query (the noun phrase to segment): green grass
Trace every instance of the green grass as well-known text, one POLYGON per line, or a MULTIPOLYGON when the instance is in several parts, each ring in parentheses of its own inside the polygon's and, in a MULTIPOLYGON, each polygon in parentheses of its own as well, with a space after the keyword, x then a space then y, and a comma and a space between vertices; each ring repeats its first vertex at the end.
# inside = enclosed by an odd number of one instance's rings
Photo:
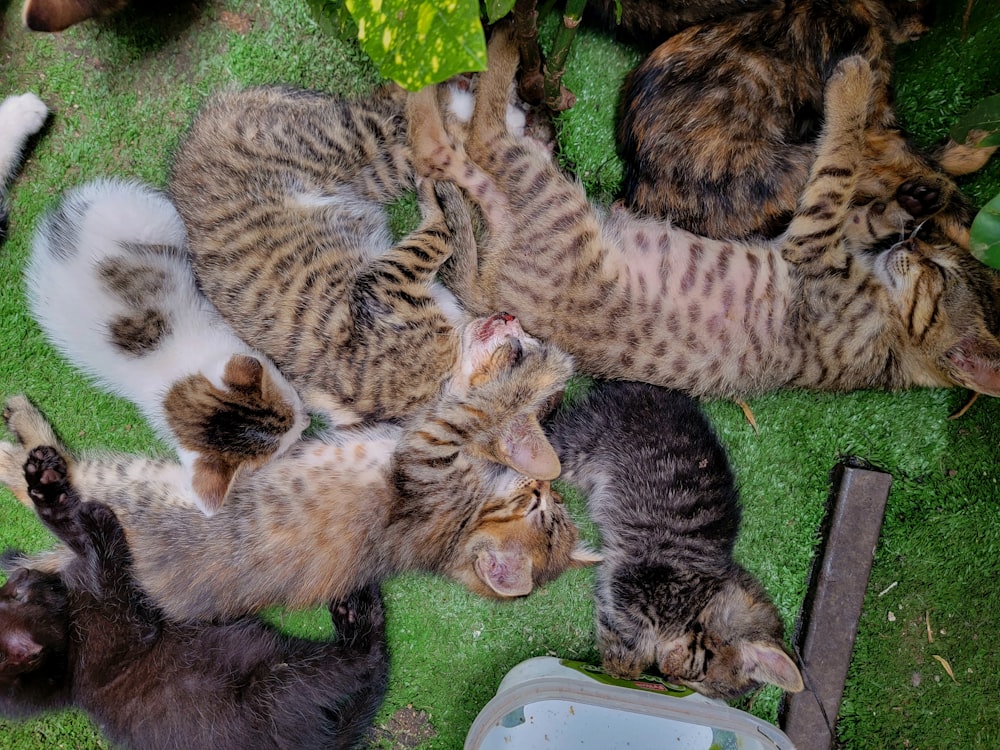
MULTIPOLYGON (((779 393, 752 400, 760 434, 749 429, 739 409, 726 401, 706 404, 736 467, 746 510, 737 554, 771 592, 791 629, 796 620, 829 492, 829 472, 840 457, 857 456, 892 473, 893 483, 838 726, 839 739, 846 749, 988 747, 1000 745, 1000 711, 997 707, 1000 517, 1000 405, 982 398, 961 421, 946 420, 966 399, 961 391, 925 390, 894 394, 779 393), (936 655, 948 661, 956 678, 949 677, 936 655)), ((73 449, 163 450, 133 407, 94 390, 51 351, 25 309, 20 277, 34 224, 63 189, 100 175, 136 176, 162 185, 171 151, 200 101, 217 88, 276 81, 349 94, 368 90, 378 78, 357 47, 329 39, 309 20, 302 0, 198 0, 158 14, 138 7, 106 22, 85 24, 58 36, 28 35, 20 29, 17 5, 0 3, 0 95, 34 90, 55 110, 14 187, 8 240, 0 249, 0 395, 25 392, 47 413, 73 449)), ((458 748, 478 710, 491 698, 502 675, 524 658, 546 654, 594 660, 590 571, 574 571, 524 600, 502 604, 476 599, 453 583, 418 575, 401 576, 385 585, 393 663, 389 697, 377 723, 384 726, 408 707, 426 714, 434 734, 421 748, 458 748)), ((898 86, 900 115, 920 143, 930 145, 978 98, 994 93, 1000 79, 1000 58, 995 51, 1000 21, 988 0, 976 0, 976 18, 987 25, 962 42, 958 8, 945 12, 937 30, 901 51, 898 86)), ((572 51, 566 82, 579 96, 578 106, 558 121, 562 162, 576 171, 593 196, 608 201, 617 188, 622 170, 614 154, 612 127, 616 87, 637 54, 586 31, 572 51)), ((29 722, 0 722, 0 749, 107 747, 79 714, 66 713, 29 722)), ((51 541, 33 515, 4 493, 0 498, 0 547, 42 548, 51 541)), ((963 184, 980 203, 1000 190, 1000 159, 963 184)), ((302 617, 271 616, 297 631, 323 636, 324 618, 308 612, 302 617)), ((775 720, 779 694, 767 690, 743 705, 764 718, 775 720)), ((569 507, 585 522, 582 499, 572 495, 569 507)), ((400 222, 413 210, 403 203, 400 222)))

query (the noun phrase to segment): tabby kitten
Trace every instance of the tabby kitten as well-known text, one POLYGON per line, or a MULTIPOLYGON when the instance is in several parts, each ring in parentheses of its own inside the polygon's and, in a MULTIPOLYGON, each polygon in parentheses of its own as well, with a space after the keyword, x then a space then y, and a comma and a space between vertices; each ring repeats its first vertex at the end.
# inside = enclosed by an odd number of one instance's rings
POLYGON ((422 174, 459 183, 482 212, 486 231, 477 247, 457 254, 445 268, 448 284, 470 311, 500 307, 518 315, 527 329, 572 353, 581 371, 607 378, 648 382, 706 396, 737 397, 786 386, 828 390, 960 385, 993 395, 1000 394, 1000 317, 996 275, 964 253, 932 247, 914 238, 880 254, 848 254, 843 239, 849 197, 854 191, 871 86, 869 66, 857 56, 842 61, 827 85, 824 134, 797 212, 787 232, 776 241, 755 244, 707 239, 622 209, 606 213, 589 204, 582 186, 559 172, 547 150, 507 132, 502 115, 518 60, 505 30, 498 30, 490 46, 490 68, 482 75, 468 137, 446 131, 433 89, 414 94, 414 111, 421 115, 414 155, 422 174))
POLYGON ((795 693, 803 689, 801 674, 783 644, 783 622, 758 580, 732 559, 741 516, 735 480, 724 449, 695 400, 678 392, 633 382, 602 382, 592 389, 581 403, 559 413, 546 429, 564 464, 563 478, 586 492, 589 511, 601 532, 603 560, 596 573, 597 635, 605 670, 622 679, 634 679, 654 664, 667 679, 714 698, 733 698, 768 682, 795 693))
POLYGON ((365 418, 381 420, 409 417, 438 393, 441 382, 461 366, 459 343, 467 318, 433 277, 456 244, 472 242, 468 212, 455 188, 421 193, 424 221, 414 233, 394 245, 389 233, 384 206, 414 187, 409 155, 404 95, 397 89, 386 89, 365 100, 347 101, 312 92, 279 88, 257 88, 217 95, 204 106, 175 155, 169 187, 189 232, 190 252, 200 287, 240 336, 271 357, 302 394, 308 406, 329 412, 335 422, 348 423, 365 418))
MULTIPOLYGON (((859 249, 894 236, 931 216, 949 239, 966 247, 973 212, 949 175, 965 174, 981 167, 995 150, 951 142, 932 157, 918 151, 897 126, 891 99, 892 58, 894 45, 917 36, 927 28, 932 3, 925 0, 794 0, 688 29, 666 41, 626 78, 622 93, 618 140, 625 167, 623 194, 625 205, 660 218, 669 218, 685 229, 719 239, 776 236, 788 227, 816 155, 825 84, 839 60, 860 53, 872 68, 874 83, 860 173, 850 199, 854 206, 845 235, 859 249), (878 223, 864 220, 874 212, 880 215, 878 223)), ((972 133, 973 142, 984 133, 972 133)))
POLYGON ((7 214, 7 190, 21 161, 22 153, 29 137, 41 129, 48 115, 48 107, 32 92, 19 95, 9 96, 0 103, 0 238, 2 238, 7 214))
POLYGON ((31 450, 24 467, 25 481, 40 518, 73 553, 72 562, 58 575, 15 567, 0 592, 0 714, 19 717, 70 706, 82 708, 117 747, 150 750, 205 748, 355 748, 379 707, 387 687, 389 666, 382 603, 377 586, 371 586, 329 606, 337 634, 329 643, 289 637, 257 619, 244 618, 218 624, 177 624, 164 619, 146 600, 131 578, 129 553, 123 529, 106 505, 81 502, 67 475, 66 463, 51 446, 31 450))
MULTIPOLYGON (((519 338, 519 325, 508 316, 498 316, 468 330, 471 366, 444 386, 440 397, 402 427, 387 424, 343 428, 295 444, 283 456, 237 478, 223 507, 209 518, 183 500, 181 467, 166 461, 127 456, 77 461, 70 466, 73 483, 84 500, 107 503, 126 530, 138 583, 167 617, 177 620, 227 618, 277 604, 298 608, 338 599, 402 570, 422 570, 452 577, 480 595, 503 598, 525 595, 571 566, 592 563, 596 558, 577 542, 577 531, 549 481, 529 479, 497 462, 497 453, 539 454, 553 451, 540 429, 536 436, 524 427, 561 391, 570 373, 569 359, 559 351, 519 338), (504 374, 520 371, 515 386, 504 374)), ((27 450, 57 443, 51 428, 24 397, 9 399, 4 415, 21 444, 0 443, 0 478, 23 503, 28 501, 20 471, 27 450)), ((59 559, 32 563, 52 570, 59 559)))
POLYGON ((297 394, 271 362, 240 341, 197 289, 187 256, 184 225, 168 198, 147 186, 118 180, 98 180, 66 192, 58 207, 41 219, 26 272, 27 293, 33 314, 55 347, 109 391, 136 402, 161 436, 175 446, 190 483, 192 498, 206 514, 217 512, 236 476, 282 454, 301 434, 310 421, 297 394))
POLYGON ((129 4, 129 0, 25 0, 22 10, 22 20, 29 30, 41 32, 59 32, 81 22, 94 18, 109 16, 123 9, 129 4))

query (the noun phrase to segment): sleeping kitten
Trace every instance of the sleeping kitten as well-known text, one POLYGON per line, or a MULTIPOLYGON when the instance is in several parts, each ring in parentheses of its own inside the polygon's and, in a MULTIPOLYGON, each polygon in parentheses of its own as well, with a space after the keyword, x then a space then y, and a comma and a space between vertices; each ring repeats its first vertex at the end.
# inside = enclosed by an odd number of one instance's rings
POLYGON ((627 207, 673 221, 680 227, 718 239, 778 236, 788 226, 816 155, 825 83, 841 58, 860 53, 871 66, 874 80, 861 166, 851 199, 854 208, 845 233, 853 248, 869 248, 885 237, 898 237, 930 216, 950 240, 966 247, 973 212, 950 176, 968 173, 982 167, 996 148, 972 148, 983 133, 972 133, 969 145, 952 142, 930 157, 916 149, 897 126, 891 96, 893 46, 926 31, 933 4, 925 0, 794 0, 688 29, 666 41, 627 77, 622 91, 618 141, 625 164, 624 200, 627 207), (878 224, 864 220, 873 211, 882 215, 878 224))
POLYGON ((83 709, 117 747, 139 750, 189 750, 193 748, 307 748, 322 749, 355 747, 383 700, 389 677, 382 604, 377 585, 358 591, 329 607, 337 633, 331 642, 318 642, 289 637, 253 617, 205 625, 173 624, 148 604, 131 579, 129 554, 124 532, 112 512, 102 504, 81 502, 67 474, 67 465, 55 449, 45 446, 31 451, 23 468, 28 491, 42 520, 74 554, 71 562, 58 576, 16 567, 0 591, 0 714, 17 717, 73 706, 83 709))
POLYGON ((25 0, 22 10, 22 20, 29 30, 43 32, 59 32, 85 20, 111 15, 125 8, 130 0, 25 0))
POLYGON ((562 479, 580 487, 587 495, 588 508, 601 533, 603 561, 597 572, 597 634, 605 671, 624 679, 633 679, 653 664, 668 680, 712 697, 731 699, 767 682, 796 693, 804 688, 800 673, 783 645, 783 621, 761 585, 731 557, 740 522, 738 494, 726 453, 696 402, 681 393, 639 383, 603 382, 592 389, 581 403, 559 413, 546 429, 565 467, 562 479))
POLYGON ((239 335, 268 355, 297 388, 310 408, 327 411, 335 423, 407 418, 438 394, 442 382, 461 367, 459 342, 468 319, 448 293, 433 281, 438 268, 456 245, 471 243, 472 228, 460 194, 451 185, 420 193, 423 222, 417 230, 396 244, 391 240, 384 206, 413 188, 403 94, 388 88, 366 99, 346 101, 313 92, 272 87, 217 94, 201 110, 175 155, 169 187, 189 233, 190 253, 200 287, 239 335))
MULTIPOLYGON (((507 31, 500 28, 491 41, 489 67, 479 80, 477 99, 467 136, 457 127, 445 129, 434 88, 413 94, 414 157, 422 175, 457 182, 482 214, 484 229, 478 245, 457 252, 442 270, 446 283, 470 312, 505 308, 518 316, 529 331, 572 353, 579 370, 599 377, 647 382, 706 396, 740 397, 786 386, 834 391, 870 388, 958 385, 1000 396, 1000 293, 997 275, 955 247, 934 247, 913 238, 879 254, 848 252, 845 242, 849 195, 854 194, 872 81, 869 66, 858 56, 843 60, 827 84, 824 133, 797 211, 787 232, 775 241, 752 243, 711 240, 623 209, 604 212, 589 203, 581 185, 561 173, 543 147, 507 132, 503 115, 518 61, 507 31)), ((864 220, 876 223, 884 216, 870 207, 864 220)))
POLYGON ((0 238, 3 237, 7 214, 7 190, 21 161, 23 150, 29 137, 40 130, 48 115, 48 108, 38 97, 31 93, 7 97, 0 104, 0 238))
MULTIPOLYGON (((535 417, 562 391, 571 369, 565 354, 525 337, 511 316, 499 315, 468 327, 463 344, 469 366, 443 386, 440 396, 401 427, 386 424, 333 430, 314 440, 301 440, 282 456, 237 479, 219 513, 207 518, 183 499, 181 467, 168 462, 122 455, 73 462, 69 471, 82 500, 105 502, 117 515, 129 540, 137 582, 167 617, 178 620, 224 618, 254 612, 275 603, 298 608, 338 599, 403 570, 421 570, 450 576, 482 596, 521 597, 571 566, 588 564, 597 558, 577 543, 577 531, 549 481, 530 479, 498 462, 498 455, 520 455, 523 462, 558 461, 535 417), (520 373, 516 382, 504 377, 512 371, 520 373)), ((22 502, 29 502, 19 468, 33 447, 58 444, 51 428, 25 398, 10 398, 4 415, 21 444, 0 443, 0 478, 22 502)), ((58 558, 32 562, 33 567, 59 568, 58 558)))
POLYGON ((108 390, 136 402, 160 435, 175 447, 190 481, 192 498, 207 515, 218 511, 237 475, 284 453, 310 423, 297 394, 271 362, 240 341, 198 290, 187 256, 184 225, 168 198, 147 186, 118 180, 97 180, 66 192, 59 206, 40 221, 26 273, 27 295, 34 316, 59 352, 108 390))

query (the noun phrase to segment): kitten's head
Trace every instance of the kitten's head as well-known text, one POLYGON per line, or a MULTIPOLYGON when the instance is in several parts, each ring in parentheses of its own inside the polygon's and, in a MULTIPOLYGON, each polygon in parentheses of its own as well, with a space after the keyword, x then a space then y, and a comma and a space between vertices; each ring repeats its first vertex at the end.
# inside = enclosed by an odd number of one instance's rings
POLYGON ((186 377, 173 385, 164 399, 166 419, 178 442, 181 459, 191 470, 193 488, 202 510, 209 515, 218 510, 237 474, 256 468, 282 453, 299 438, 310 421, 299 397, 271 364, 249 354, 235 354, 225 361, 220 376, 211 378, 202 373, 186 377))
POLYGON ((935 19, 936 13, 935 0, 890 0, 885 4, 891 16, 888 30, 892 41, 898 44, 915 40, 930 30, 935 19))
POLYGON ((801 675, 794 661, 785 649, 782 636, 783 625, 776 609, 760 586, 744 571, 740 570, 722 584, 681 635, 656 644, 656 654, 659 670, 668 680, 710 697, 731 699, 757 688, 764 684, 772 684, 792 693, 804 689, 801 675))
POLYGON ((67 611, 67 593, 59 577, 26 568, 15 568, 10 574, 9 580, 0 590, 0 683, 39 668, 48 657, 65 652, 69 636, 69 621, 67 611))
POLYGON ((464 535, 452 561, 451 575, 479 595, 491 598, 508 598, 528 595, 536 587, 554 579, 569 568, 586 566, 598 561, 600 557, 578 542, 578 532, 567 512, 561 497, 547 481, 522 478, 512 478, 515 485, 511 491, 484 504, 470 524, 470 532, 464 535))
POLYGON ((468 455, 504 465, 532 479, 551 480, 559 476, 560 462, 538 422, 558 404, 572 369, 572 361, 569 355, 526 334, 515 317, 503 312, 487 318, 474 319, 461 332, 461 354, 446 388, 450 396, 469 417, 470 439, 462 446, 468 455))
POLYGON ((964 251, 951 245, 935 246, 914 238, 895 244, 875 258, 873 271, 883 283, 900 316, 901 338, 905 343, 898 355, 899 365, 910 381, 920 385, 959 385, 987 395, 1000 397, 1000 276, 964 251))

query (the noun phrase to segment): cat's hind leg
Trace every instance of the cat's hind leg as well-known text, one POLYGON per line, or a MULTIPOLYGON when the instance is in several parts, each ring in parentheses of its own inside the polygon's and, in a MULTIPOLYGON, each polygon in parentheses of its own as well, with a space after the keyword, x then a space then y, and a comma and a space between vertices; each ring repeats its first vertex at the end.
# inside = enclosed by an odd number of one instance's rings
POLYGON ((0 195, 20 162, 22 151, 29 137, 40 130, 48 115, 48 107, 32 92, 8 97, 0 103, 0 195))

